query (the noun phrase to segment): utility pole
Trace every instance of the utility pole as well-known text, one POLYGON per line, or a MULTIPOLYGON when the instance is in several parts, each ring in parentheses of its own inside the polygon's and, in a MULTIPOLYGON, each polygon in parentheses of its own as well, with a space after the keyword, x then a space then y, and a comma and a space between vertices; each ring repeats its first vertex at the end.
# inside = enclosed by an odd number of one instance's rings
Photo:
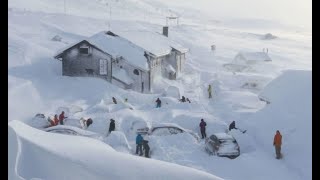
POLYGON ((64 0, 64 13, 66 16, 66 0, 64 0))

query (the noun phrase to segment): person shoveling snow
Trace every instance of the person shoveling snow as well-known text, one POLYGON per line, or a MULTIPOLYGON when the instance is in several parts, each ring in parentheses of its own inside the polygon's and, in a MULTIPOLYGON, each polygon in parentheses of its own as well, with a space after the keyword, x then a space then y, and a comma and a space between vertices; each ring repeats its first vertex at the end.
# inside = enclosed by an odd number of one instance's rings
POLYGON ((64 125, 64 121, 63 123, 64 119, 68 118, 69 117, 65 117, 65 113, 63 110, 59 116, 59 119, 60 125, 64 125))
POLYGON ((82 128, 83 129, 87 129, 93 122, 94 121, 90 118, 89 117, 86 121, 86 119, 82 117, 80 120, 80 124, 82 128))
POLYGON ((243 133, 244 133, 248 130, 244 130, 244 131, 240 129, 235 127, 235 121, 231 121, 233 122, 229 125, 229 131, 233 130, 231 129, 236 129, 243 133))

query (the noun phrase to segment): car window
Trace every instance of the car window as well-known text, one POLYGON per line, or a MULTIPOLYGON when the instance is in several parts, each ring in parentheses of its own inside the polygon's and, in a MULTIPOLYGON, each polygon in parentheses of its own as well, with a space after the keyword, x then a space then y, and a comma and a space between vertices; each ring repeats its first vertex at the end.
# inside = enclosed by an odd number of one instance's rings
POLYGON ((77 135, 77 133, 76 132, 72 130, 62 129, 55 129, 53 130, 49 130, 48 132, 58 133, 63 134, 73 135, 77 135))
POLYGON ((158 128, 154 128, 152 132, 152 135, 158 135, 156 136, 166 135, 170 135, 171 133, 169 130, 169 128, 164 127, 160 127, 158 128))
POLYGON ((169 127, 171 128, 168 128, 170 133, 172 134, 176 134, 184 132, 182 130, 174 127, 169 127))
POLYGON ((213 135, 209 137, 211 138, 210 139, 214 141, 215 139, 216 141, 216 137, 213 135))

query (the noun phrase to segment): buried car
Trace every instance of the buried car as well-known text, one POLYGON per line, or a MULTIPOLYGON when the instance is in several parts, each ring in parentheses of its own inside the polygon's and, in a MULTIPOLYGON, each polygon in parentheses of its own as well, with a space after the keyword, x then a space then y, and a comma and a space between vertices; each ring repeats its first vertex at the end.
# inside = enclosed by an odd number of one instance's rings
POLYGON ((227 157, 231 159, 233 159, 239 156, 240 154, 240 148, 235 138, 231 135, 224 133, 215 133, 205 140, 205 148, 208 153, 212 155, 213 154, 222 157, 227 157))
POLYGON ((187 133, 191 134, 194 138, 198 140, 200 139, 198 135, 192 131, 181 127, 179 125, 172 123, 160 123, 162 124, 157 124, 152 126, 151 128, 145 127, 146 128, 137 129, 137 133, 143 134, 154 135, 159 136, 176 134, 181 133, 187 133))
POLYGON ((71 135, 81 136, 92 137, 98 137, 100 136, 96 133, 89 131, 78 128, 73 126, 63 125, 59 125, 50 127, 44 129, 44 131, 49 132, 62 134, 71 135))

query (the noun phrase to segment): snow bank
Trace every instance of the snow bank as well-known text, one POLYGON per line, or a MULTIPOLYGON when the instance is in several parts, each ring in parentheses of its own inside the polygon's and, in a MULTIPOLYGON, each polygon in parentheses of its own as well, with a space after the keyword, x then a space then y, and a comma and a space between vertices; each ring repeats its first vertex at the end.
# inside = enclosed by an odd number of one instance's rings
POLYGON ((19 175, 26 179, 36 178, 52 180, 55 179, 76 179, 80 180, 95 179, 138 179, 166 179, 170 180, 179 179, 188 179, 192 180, 197 179, 205 180, 222 179, 212 175, 201 171, 186 167, 165 162, 129 155, 117 152, 107 144, 97 140, 85 137, 47 133, 30 127, 19 121, 14 120, 9 123, 9 135, 14 140, 9 142, 9 177, 14 177, 19 175), (17 161, 13 163, 16 157, 17 161))
POLYGON ((130 146, 124 133, 120 131, 112 131, 107 137, 105 140, 105 142, 111 146, 116 150, 120 152, 124 152, 128 153, 130 152, 132 148, 130 146))
POLYGON ((129 85, 133 83, 134 82, 133 80, 124 69, 120 69, 116 71, 115 71, 112 76, 116 78, 129 85))
POLYGON ((268 99, 271 103, 266 105, 266 107, 253 115, 246 121, 249 128, 249 133, 255 136, 255 138, 271 156, 275 154, 274 146, 272 146, 273 140, 276 130, 280 131, 282 135, 282 152, 284 155, 283 163, 287 165, 288 169, 299 174, 301 179, 311 179, 312 159, 312 97, 312 76, 311 71, 288 70, 267 85, 260 95, 268 99))
POLYGON ((239 52, 235 57, 233 63, 236 64, 252 64, 258 62, 267 61, 271 61, 271 59, 267 53, 263 52, 239 52))
POLYGON ((173 86, 169 86, 164 93, 165 96, 170 96, 175 98, 180 99, 180 89, 177 87, 173 86))
POLYGON ((23 119, 29 117, 33 117, 35 114, 40 113, 43 107, 43 102, 40 95, 35 87, 31 81, 14 77, 13 76, 9 76, 8 81, 8 100, 9 98, 8 105, 8 121, 13 120, 11 119, 21 118, 23 119))

